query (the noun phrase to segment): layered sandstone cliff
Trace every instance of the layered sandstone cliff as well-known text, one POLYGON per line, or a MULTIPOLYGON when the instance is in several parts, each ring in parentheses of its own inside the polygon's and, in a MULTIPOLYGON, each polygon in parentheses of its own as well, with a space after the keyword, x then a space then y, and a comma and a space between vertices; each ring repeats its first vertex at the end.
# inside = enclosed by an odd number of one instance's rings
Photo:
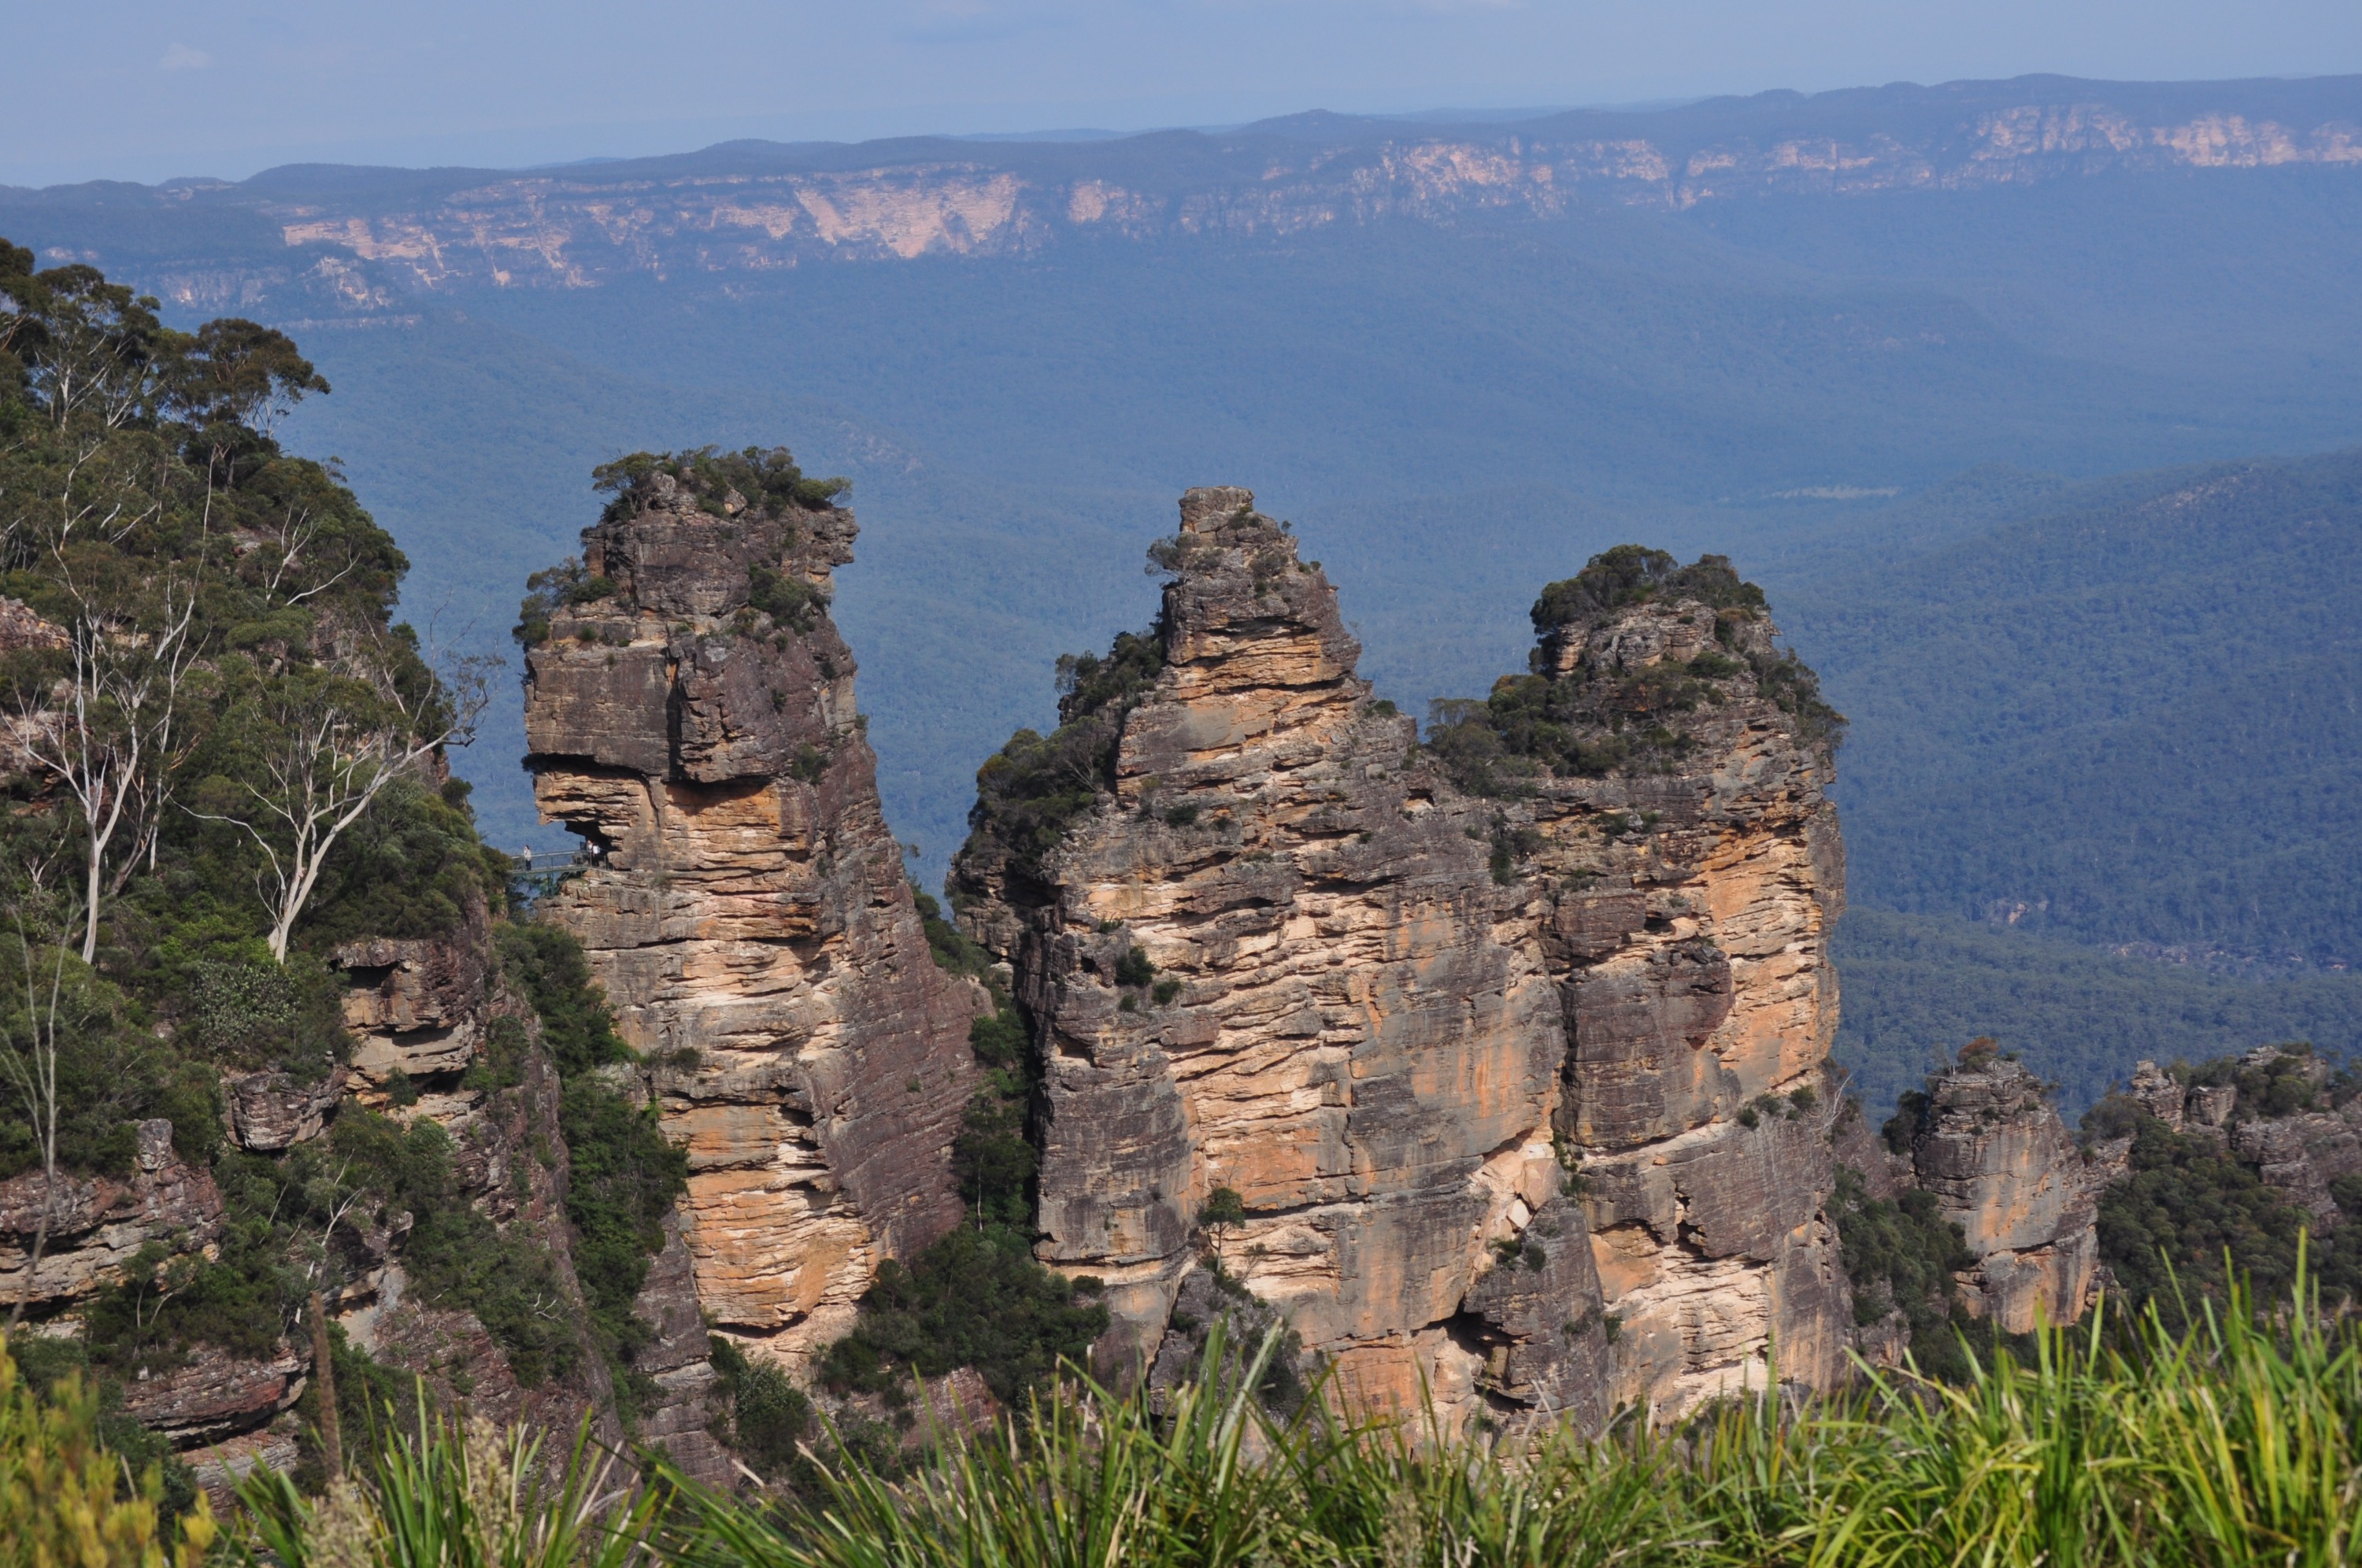
POLYGON ((2077 1321, 2092 1301, 2098 1274, 2097 1201, 2101 1181, 2075 1145, 2040 1080, 2022 1065, 1990 1053, 1970 1051, 1956 1067, 1930 1076, 1926 1093, 1906 1108, 1909 1180, 1935 1196, 1942 1217, 1959 1226, 1974 1264, 1958 1277, 1959 1299, 1970 1314, 2014 1333, 2077 1321))
POLYGON ((1520 912, 1562 994, 1567 1054, 1558 1124, 1582 1154, 1606 1308, 1623 1321, 1615 1396, 1684 1405, 1775 1355, 1779 1375, 1821 1386, 1843 1376, 1851 1309, 1835 1237, 1823 1209, 1834 1183, 1828 1132, 1837 1106, 1827 1059, 1838 1023, 1838 979, 1827 946, 1844 899, 1843 849, 1828 787, 1836 718, 1820 705, 1809 672, 1779 650, 1764 600, 1716 557, 1678 570, 1669 557, 1627 549, 1612 553, 1536 604, 1535 675, 1496 690, 1486 724, 1505 744, 1496 776, 1528 755, 1536 770, 1509 776, 1504 828, 1532 847, 1519 866, 1520 912))
MULTIPOLYGON (((1242 490, 1198 490, 1183 498, 1181 532, 1158 550, 1172 574, 1156 633, 1073 668, 1056 736, 1021 734, 981 772, 977 829, 954 871, 969 931, 1010 963, 1043 1060, 1038 1254, 1056 1266, 1104 1276, 1116 1322, 1100 1353, 1117 1366, 1156 1360, 1186 1275, 1204 1265, 1194 1223, 1212 1194, 1237 1192, 1246 1217, 1221 1237, 1221 1259, 1365 1405, 1599 1415, 1627 1398, 1673 1408, 1769 1373, 1821 1382, 1836 1374, 1849 1311, 1821 1202, 1831 1186, 1822 1075, 1837 1003, 1824 944, 1842 878, 1826 753, 1737 661, 1669 761, 1614 750, 1616 715, 1560 716, 1602 759, 1591 773, 1530 754, 1495 759, 1492 799, 1470 792, 1360 677, 1331 585, 1242 490)), ((1536 680, 1562 692, 1694 657, 1716 644, 1713 605, 1656 597, 1602 609, 1584 602, 1548 625, 1536 680)), ((1770 645, 1770 622, 1749 609, 1724 635, 1770 645)))
POLYGON ((847 1327, 880 1259, 920 1248, 959 1219, 948 1154, 977 1072, 966 1036, 983 997, 933 965, 896 845, 879 812, 872 755, 854 710, 854 660, 826 613, 832 569, 850 559, 855 524, 846 510, 706 485, 657 470, 642 475, 585 536, 584 579, 527 658, 529 758, 542 811, 587 839, 589 866, 546 901, 546 914, 579 938, 628 1042, 646 1057, 639 1088, 659 1105, 665 1134, 689 1151, 689 1189, 640 1309, 661 1331, 653 1366, 665 1391, 650 1430, 686 1433, 701 1423, 706 1322, 795 1367, 847 1327))

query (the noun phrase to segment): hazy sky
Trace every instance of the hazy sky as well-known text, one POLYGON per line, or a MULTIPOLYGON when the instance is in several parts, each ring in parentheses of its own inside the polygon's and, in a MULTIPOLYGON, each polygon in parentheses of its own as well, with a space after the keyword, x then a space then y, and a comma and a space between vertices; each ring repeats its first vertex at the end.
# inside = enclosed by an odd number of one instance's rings
POLYGON ((2362 72, 2362 6, 2352 0, 679 0, 661 6, 607 0, 430 0, 359 5, 335 0, 87 0, 80 6, 0 0, 8 135, 0 143, 0 183, 245 174, 293 160, 510 164, 683 149, 734 137, 846 140, 890 134, 1226 123, 1315 107, 1367 112, 1451 106, 1558 105, 2051 72, 2128 80, 2362 72))

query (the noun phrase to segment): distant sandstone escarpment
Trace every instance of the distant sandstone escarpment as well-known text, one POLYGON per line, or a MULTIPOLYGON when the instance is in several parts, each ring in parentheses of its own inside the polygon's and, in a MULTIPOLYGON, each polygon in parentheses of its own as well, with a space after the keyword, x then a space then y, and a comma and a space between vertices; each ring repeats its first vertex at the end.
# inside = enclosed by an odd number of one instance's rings
POLYGON ((881 1260, 920 1250, 960 1220, 949 1155, 977 1072, 966 1036, 984 993, 936 967, 876 790, 874 758, 854 709, 855 660, 828 616, 832 569, 851 560, 855 519, 778 454, 628 459, 607 473, 614 496, 577 563, 541 580, 527 620, 527 726, 540 809, 586 838, 588 866, 547 900, 547 915, 579 939, 641 1063, 639 1081, 690 1167, 678 1218, 679 1256, 660 1258, 641 1309, 665 1342, 641 1362, 667 1390, 649 1425, 657 1435, 703 1421, 706 1323, 795 1369, 846 1329, 881 1260))
POLYGON ((974 834, 954 867, 954 892, 968 932, 1010 964, 1041 1055, 1039 1256, 1105 1278, 1114 1319, 1102 1360, 1139 1364, 1187 1331, 1173 1306, 1193 1271, 1217 1269, 1270 1305, 1363 1406, 1411 1408, 1428 1392, 1455 1419, 1524 1411, 1596 1419, 1625 1400, 1674 1409, 1772 1374, 1815 1385, 1840 1376, 1852 1311, 1825 1203, 1833 1186, 1827 1060, 1838 1005, 1826 940, 1842 901, 1842 851, 1827 789, 1837 724, 1803 667, 1778 649, 1762 596, 1713 557, 1693 567, 1628 547, 1543 594, 1533 672, 1440 713, 1428 743, 1360 678, 1333 587, 1245 490, 1201 489, 1182 499, 1180 531, 1152 552, 1170 575, 1157 627, 1062 668, 1061 728, 1048 737, 1023 731, 981 769, 974 834))

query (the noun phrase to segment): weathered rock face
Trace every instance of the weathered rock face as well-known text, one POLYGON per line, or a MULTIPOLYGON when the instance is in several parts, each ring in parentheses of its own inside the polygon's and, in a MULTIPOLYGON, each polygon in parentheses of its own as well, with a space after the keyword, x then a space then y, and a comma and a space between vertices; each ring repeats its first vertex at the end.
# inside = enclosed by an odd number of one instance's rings
MULTIPOLYGON (((1241 1194, 1248 1217, 1222 1240, 1227 1266, 1283 1315, 1363 1405, 1413 1407, 1427 1388, 1449 1414, 1543 1409, 1595 1418, 1619 1397, 1678 1406, 1762 1371, 1768 1337, 1780 1334, 1783 1374, 1817 1379, 1835 1371, 1848 1309, 1821 1205, 1831 1180, 1820 1099, 1753 1110, 1762 1097, 1817 1088, 1837 1006, 1822 945, 1841 872, 1824 757, 1798 741, 1770 701, 1746 705, 1695 745, 1689 772, 1559 780, 1541 769, 1513 800, 1484 801, 1460 790, 1389 704, 1373 702, 1327 580, 1238 489, 1186 495, 1153 657, 1129 653, 1141 679, 1114 697, 1105 669, 1079 669, 1061 736, 1107 733, 1093 803, 1043 834, 1038 800, 1074 784, 1023 734, 983 772, 977 831, 954 870, 965 923, 1012 966, 1044 1060, 1039 1226, 1045 1262, 1104 1277, 1116 1322, 1100 1353, 1117 1370, 1158 1360, 1193 1253, 1193 1217, 1220 1187, 1241 1194)), ((1653 612, 1544 644, 1545 679, 1572 679, 1594 641, 1636 668, 1698 629, 1653 612)))
POLYGON ((1824 1203, 1834 1184, 1828 1133, 1838 1108, 1826 1061, 1838 1022, 1838 991, 1827 942, 1843 905, 1843 851, 1829 785, 1828 715, 1816 720, 1807 676, 1779 654, 1762 601, 1713 558, 1678 573, 1661 557, 1638 577, 1555 585, 1537 606, 1536 679, 1507 684, 1494 706, 1548 714, 1569 729, 1502 815, 1503 849, 1517 848, 1523 916, 1562 995, 1568 1053, 1557 1125, 1581 1154, 1606 1309, 1621 1320, 1613 1395, 1681 1408, 1749 1375, 1760 1386, 1775 1344, 1779 1376, 1821 1385, 1843 1376, 1850 1301, 1824 1203))
POLYGON ((470 903, 461 927, 444 937, 427 940, 370 939, 342 944, 332 955, 351 984, 345 999, 344 1021, 355 1042, 350 1067, 364 1103, 383 1104, 388 1086, 397 1077, 429 1079, 463 1071, 476 1055, 487 1013, 487 988, 494 965, 488 910, 480 900, 470 903))
POLYGON ((2075 1322, 2089 1305, 2097 1273, 2097 1180, 2066 1130, 2040 1079, 2018 1063, 1988 1055, 1965 1057, 1960 1066, 1931 1076, 1909 1150, 1914 1183, 1936 1196, 1943 1217, 1960 1226, 1968 1249, 1979 1260, 1959 1280, 1961 1300, 1974 1317, 1990 1318, 2009 1333, 2075 1322))
POLYGON ((217 1241, 224 1223, 223 1198, 210 1172, 182 1162, 172 1148, 171 1122, 159 1120, 138 1124, 137 1169, 125 1177, 77 1176, 61 1172, 52 1189, 38 1169, 0 1183, 0 1300, 12 1309, 22 1298, 34 1320, 88 1297, 122 1278, 125 1267, 144 1246, 157 1242, 178 1253, 206 1251, 217 1241), (47 1234, 38 1268, 31 1267, 33 1248, 41 1232, 45 1201, 48 1209, 47 1234))
POLYGON ((709 1356, 709 1332, 698 1301, 694 1264, 680 1234, 680 1217, 677 1212, 665 1222, 665 1244, 652 1262, 646 1280, 634 1304, 634 1312, 653 1330, 651 1340, 635 1357, 635 1370, 655 1382, 656 1391, 641 1419, 639 1437, 667 1451, 679 1469, 701 1484, 720 1487, 734 1485, 736 1478, 730 1457, 707 1428, 718 1379, 709 1356))
POLYGON ((2147 1062, 2140 1063, 2125 1092, 2130 1099, 2174 1132, 2207 1140, 2230 1157, 2255 1169, 2261 1181, 2328 1227, 2347 1218, 2333 1193, 2333 1183, 2362 1172, 2362 1099, 2346 1088, 2333 1088, 2332 1064, 2303 1051, 2266 1044, 2246 1053, 2231 1071, 2187 1082, 2147 1062))
MULTIPOLYGON (((834 507, 750 506, 734 491, 705 511, 687 486, 660 472, 643 480, 585 536, 587 573, 613 591, 560 612, 527 661, 527 725, 540 809, 587 838, 592 865, 546 902, 547 915, 579 937, 628 1041, 652 1062, 645 1086, 690 1164, 679 1229, 705 1319, 793 1365, 846 1329, 880 1259, 922 1246, 959 1219, 948 1154, 977 1073, 966 1036, 984 997, 935 966, 874 786, 875 762, 854 712, 854 660, 824 612, 832 569, 851 559, 852 514, 834 507)), ((689 1397, 702 1347, 662 1373, 689 1397)))

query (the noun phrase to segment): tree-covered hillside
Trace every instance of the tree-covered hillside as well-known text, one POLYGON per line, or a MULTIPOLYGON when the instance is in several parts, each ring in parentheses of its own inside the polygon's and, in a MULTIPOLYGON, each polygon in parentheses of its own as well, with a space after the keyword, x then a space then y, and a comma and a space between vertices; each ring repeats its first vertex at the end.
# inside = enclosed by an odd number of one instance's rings
POLYGON ((1787 623, 1855 723, 1840 785, 1857 902, 1920 913, 1989 920, 2094 944, 2144 944, 2279 966, 2362 964, 2362 456, 2231 465, 2041 496, 2007 517, 1904 558, 1854 564, 1827 548, 1782 585, 1787 623))
MULTIPOLYGON (((595 1412, 607 1430, 632 1415, 647 1329, 633 1309, 683 1163, 602 1069, 628 1060, 570 938, 509 922, 508 863, 480 841, 447 749, 469 740, 487 694, 485 668, 392 618, 406 560, 336 470, 280 444, 288 409, 329 386, 285 334, 237 318, 173 330, 149 298, 81 263, 40 270, 29 251, 0 240, 0 1309, 36 1385, 84 1375, 108 1441, 138 1461, 223 1447, 315 1471, 336 1453, 338 1410, 353 1452, 373 1445, 389 1397, 474 1396, 488 1408, 595 1412)), ((189 1472, 166 1468, 168 1507, 189 1504, 189 1472)))
POLYGON ((2140 957, 2122 957, 2081 944, 1958 919, 1904 914, 1858 905, 1845 917, 1834 950, 1842 983, 1842 1016, 1836 1054, 1875 1120, 1936 1064, 1975 1037, 1992 1037, 2057 1088, 2057 1099, 2070 1121, 2127 1077, 2137 1061, 2203 1060, 2265 1043, 2303 1040, 2329 1055, 2362 1053, 2362 976, 2321 973, 2262 982, 2140 957))

